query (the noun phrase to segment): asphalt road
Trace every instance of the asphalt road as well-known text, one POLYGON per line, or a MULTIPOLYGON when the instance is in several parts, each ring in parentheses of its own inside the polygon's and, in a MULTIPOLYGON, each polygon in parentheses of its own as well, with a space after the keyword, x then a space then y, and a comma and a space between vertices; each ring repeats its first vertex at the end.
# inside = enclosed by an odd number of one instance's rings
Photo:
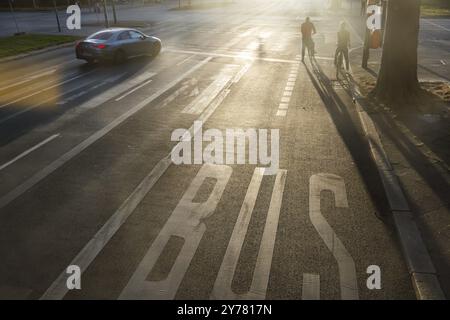
MULTIPOLYGON (((164 51, 154 59, 138 59, 119 66, 105 65, 90 67, 74 59, 73 47, 0 64, 0 297, 70 299, 211 299, 415 299, 414 291, 388 214, 386 199, 351 99, 335 80, 332 59, 340 13, 324 11, 317 2, 264 1, 197 12, 195 21, 172 20, 150 32, 163 40, 164 51), (192 127, 196 120, 204 121, 203 130, 216 129, 224 136, 227 129, 254 129, 261 139, 262 129, 279 130, 279 169, 272 175, 264 175, 264 164, 232 164, 172 164, 169 154, 176 143, 170 139, 175 129, 192 127), (300 63, 298 25, 305 15, 311 15, 320 34, 316 35, 317 60, 300 63), (68 291, 66 267, 77 264, 83 271, 80 290, 68 291), (367 267, 378 265, 381 271, 381 289, 369 289, 367 267)), ((359 46, 358 37, 352 34, 354 46, 359 46)), ((224 150, 224 157, 238 152, 224 150)))

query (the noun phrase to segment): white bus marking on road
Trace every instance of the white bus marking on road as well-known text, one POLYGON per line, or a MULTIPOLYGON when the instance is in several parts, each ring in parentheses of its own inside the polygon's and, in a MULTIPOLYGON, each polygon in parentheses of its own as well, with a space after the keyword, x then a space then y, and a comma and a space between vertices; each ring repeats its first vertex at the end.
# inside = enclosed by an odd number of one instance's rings
POLYGON ((287 174, 287 170, 281 170, 277 173, 273 189, 265 225, 261 241, 250 288, 248 292, 244 294, 238 294, 234 293, 231 286, 248 228, 265 169, 263 168, 256 168, 249 186, 229 243, 211 294, 211 299, 231 299, 235 300, 248 299, 265 299, 271 267, 276 235, 284 190, 287 174))
POLYGON ((204 164, 200 170, 154 241, 129 281, 121 293, 118 299, 173 299, 206 230, 206 225, 202 221, 213 214, 221 198, 232 172, 231 166, 219 165, 204 164), (159 281, 152 281, 146 280, 148 275, 151 271, 156 263, 171 237, 183 237, 184 242, 182 247, 166 278, 159 281), (193 200, 206 178, 215 178, 215 183, 214 188, 206 201, 202 203, 195 203, 193 200))
POLYGON ((331 174, 320 173, 311 176, 310 181, 309 208, 309 214, 311 222, 328 248, 335 258, 338 264, 340 279, 341 298, 344 300, 355 300, 359 299, 355 265, 351 256, 348 252, 345 247, 321 213, 321 191, 329 190, 334 194, 335 200, 335 206, 339 208, 348 208, 348 203, 344 181, 341 177, 331 174))

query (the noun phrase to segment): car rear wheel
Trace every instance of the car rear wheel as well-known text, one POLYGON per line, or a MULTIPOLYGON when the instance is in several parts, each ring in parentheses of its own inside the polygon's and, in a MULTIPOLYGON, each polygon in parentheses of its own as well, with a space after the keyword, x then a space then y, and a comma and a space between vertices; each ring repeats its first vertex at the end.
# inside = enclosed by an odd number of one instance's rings
POLYGON ((114 63, 119 64, 123 63, 126 59, 126 55, 124 51, 120 50, 119 50, 115 53, 114 58, 114 63))

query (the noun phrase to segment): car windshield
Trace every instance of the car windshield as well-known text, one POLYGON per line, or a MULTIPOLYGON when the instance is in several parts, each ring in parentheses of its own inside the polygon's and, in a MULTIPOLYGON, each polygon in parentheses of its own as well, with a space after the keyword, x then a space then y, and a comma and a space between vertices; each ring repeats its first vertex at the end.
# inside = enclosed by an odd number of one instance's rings
POLYGON ((111 32, 102 32, 93 35, 88 38, 89 39, 106 40, 108 40, 114 34, 111 32))

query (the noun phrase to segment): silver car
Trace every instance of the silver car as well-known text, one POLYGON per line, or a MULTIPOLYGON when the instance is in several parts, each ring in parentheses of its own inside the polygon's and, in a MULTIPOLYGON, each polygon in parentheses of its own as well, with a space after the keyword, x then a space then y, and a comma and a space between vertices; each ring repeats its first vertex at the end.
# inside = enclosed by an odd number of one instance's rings
POLYGON ((161 51, 161 40, 155 37, 149 36, 135 29, 123 28, 110 28, 94 33, 83 41, 79 41, 76 45, 76 58, 85 60, 89 63, 93 63, 99 61, 111 61, 115 63, 121 63, 130 58, 140 56, 155 56, 161 51))

